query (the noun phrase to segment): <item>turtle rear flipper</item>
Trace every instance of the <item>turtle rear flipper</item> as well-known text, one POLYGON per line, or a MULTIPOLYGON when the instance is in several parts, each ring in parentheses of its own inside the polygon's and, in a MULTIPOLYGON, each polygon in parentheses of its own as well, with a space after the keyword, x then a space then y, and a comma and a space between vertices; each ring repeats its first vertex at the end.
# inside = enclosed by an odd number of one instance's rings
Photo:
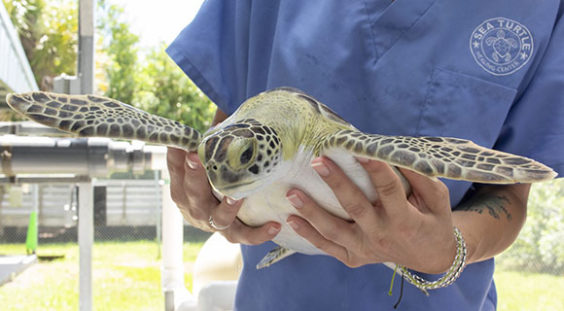
POLYGON ((113 99, 92 95, 72 95, 41 92, 32 92, 21 94, 8 94, 7 99, 8 106, 36 122, 84 137, 105 137, 125 139, 136 139, 148 142, 177 147, 195 152, 201 139, 201 134, 195 130, 178 122, 151 114, 113 99))
POLYGON ((324 139, 321 154, 326 150, 333 148, 340 148, 357 156, 371 158, 386 162, 392 165, 409 169, 430 177, 438 177, 482 183, 501 184, 540 182, 553 179, 557 174, 550 168, 531 159, 482 147, 470 141, 456 138, 391 136, 368 134, 352 130, 342 130, 324 139))
POLYGON ((267 253, 256 266, 256 269, 262 269, 268 267, 277 262, 283 259, 296 253, 295 251, 286 248, 281 246, 278 246, 272 250, 267 253))

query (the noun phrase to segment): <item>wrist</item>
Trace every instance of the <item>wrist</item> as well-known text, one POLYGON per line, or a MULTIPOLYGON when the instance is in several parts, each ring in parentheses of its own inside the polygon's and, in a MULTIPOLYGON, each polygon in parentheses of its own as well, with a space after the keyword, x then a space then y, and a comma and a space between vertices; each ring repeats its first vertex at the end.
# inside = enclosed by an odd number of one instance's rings
POLYGON ((456 237, 453 233, 453 229, 449 229, 446 233, 441 235, 445 237, 440 241, 436 241, 434 247, 417 255, 417 264, 410 265, 406 265, 410 270, 428 274, 442 274, 448 271, 452 264, 457 254, 457 242, 456 237))
POLYGON ((422 272, 432 274, 443 274, 447 272, 451 267, 456 258, 459 247, 457 241, 456 237, 451 231, 448 235, 450 239, 442 245, 444 245, 444 250, 438 254, 440 254, 435 263, 431 263, 429 271, 420 271, 422 272))
POLYGON ((446 287, 454 283, 458 278, 466 265, 467 251, 466 245, 462 234, 458 228, 454 227, 454 234, 457 244, 456 255, 449 269, 436 281, 428 281, 417 275, 412 273, 406 267, 399 267, 403 277, 405 279, 428 295, 428 290, 446 287))
POLYGON ((467 258, 466 263, 468 264, 476 262, 483 260, 488 258, 481 258, 481 255, 477 253, 480 248, 480 237, 478 233, 478 235, 472 230, 472 226, 465 223, 464 221, 458 221, 464 219, 460 217, 458 212, 453 213, 453 218, 455 225, 460 231, 464 238, 467 250, 467 258))

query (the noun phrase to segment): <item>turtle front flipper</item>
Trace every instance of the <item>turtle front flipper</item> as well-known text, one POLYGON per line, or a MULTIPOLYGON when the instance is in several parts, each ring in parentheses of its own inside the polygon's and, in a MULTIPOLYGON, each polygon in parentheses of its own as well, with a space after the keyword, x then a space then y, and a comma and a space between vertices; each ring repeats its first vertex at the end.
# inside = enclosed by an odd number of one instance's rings
POLYGON ((442 137, 424 137, 390 136, 368 134, 352 130, 341 130, 326 138, 322 144, 321 155, 333 148, 343 149, 357 156, 375 159, 386 162, 394 166, 406 168, 431 177, 438 177, 482 183, 502 184, 539 182, 553 179, 557 174, 548 167, 531 159, 482 147, 468 140, 442 137))
POLYGON ((178 147, 190 151, 195 151, 201 139, 201 135, 198 131, 174 121, 151 114, 113 99, 92 95, 72 95, 41 92, 33 92, 21 94, 8 94, 7 99, 8 106, 36 122, 84 137, 105 137, 125 139, 136 139, 152 143, 178 147))
POLYGON ((268 267, 277 262, 297 252, 288 249, 281 246, 278 246, 272 250, 267 253, 256 266, 257 269, 260 269, 268 267))

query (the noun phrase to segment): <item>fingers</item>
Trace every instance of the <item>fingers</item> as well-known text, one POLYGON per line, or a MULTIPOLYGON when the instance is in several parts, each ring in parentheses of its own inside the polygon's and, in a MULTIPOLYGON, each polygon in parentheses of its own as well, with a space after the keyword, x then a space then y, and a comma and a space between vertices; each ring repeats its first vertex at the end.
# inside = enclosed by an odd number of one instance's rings
POLYGON ((374 221, 377 217, 377 213, 371 203, 364 194, 348 177, 336 164, 329 159, 324 157, 320 157, 313 160, 311 165, 318 174, 332 189, 341 205, 354 221, 359 224, 362 228, 368 228, 374 225, 374 221))
POLYGON ((216 199, 212 194, 212 190, 207 178, 207 174, 196 153, 187 153, 185 161, 186 161, 184 178, 185 190, 188 196, 197 203, 212 203, 208 201, 219 203, 211 198, 216 199))
MULTIPOLYGON (((288 217, 287 222, 293 229, 298 234, 309 241, 313 245, 327 254, 336 258, 345 264, 350 267, 357 267, 368 262, 362 260, 363 256, 357 256, 367 250, 363 246, 363 242, 366 241, 365 234, 357 223, 348 222, 329 213, 324 209, 319 206, 309 197, 299 190, 293 189, 288 192, 288 199, 300 214, 300 216, 292 215, 288 217)), ((381 262, 380 258, 373 253, 369 263, 381 262)))
POLYGON ((184 183, 185 167, 185 160, 188 153, 183 150, 169 147, 167 153, 167 165, 171 181, 171 195, 173 200, 177 205, 186 200, 182 187, 184 183))
POLYGON ((207 222, 212 208, 218 205, 219 201, 212 193, 212 189, 208 181, 206 173, 196 153, 188 153, 186 157, 186 161, 184 173, 182 190, 187 198, 185 204, 179 204, 180 207, 188 209, 193 218, 198 220, 207 222))
POLYGON ((244 224, 237 218, 237 214, 242 204, 243 200, 235 200, 225 197, 218 206, 212 209, 210 214, 218 228, 222 228, 225 227, 226 229, 218 231, 225 236, 227 240, 233 243, 240 243, 250 245, 257 245, 273 239, 280 231, 281 225, 275 222, 270 222, 258 227, 251 227, 244 224))
POLYGON ((378 199, 387 216, 391 218, 399 218, 409 216, 409 213, 416 211, 412 208, 409 208, 404 188, 399 177, 398 176, 389 165, 383 162, 361 158, 357 158, 358 162, 362 165, 369 175, 371 182, 378 196, 378 199))
POLYGON ((259 244, 270 240, 277 235, 281 227, 277 222, 271 222, 259 227, 249 227, 236 218, 237 213, 242 205, 242 200, 234 201, 226 197, 221 202, 216 199, 209 184, 205 170, 196 153, 189 153, 179 149, 168 148, 167 160, 171 181, 171 195, 186 220, 199 229, 206 231, 217 231, 209 225, 210 214, 218 227, 229 227, 221 232, 232 243, 259 244))
POLYGON ((219 232, 226 237, 226 239, 232 243, 240 243, 248 245, 257 245, 273 239, 280 231, 281 225, 275 222, 270 222, 258 227, 251 227, 246 225, 236 218, 229 228, 223 231, 219 232))
POLYGON ((213 219, 218 228, 222 228, 229 227, 233 223, 242 204, 243 200, 234 200, 225 196, 218 206, 210 210, 210 215, 213 219))
POLYGON ((324 252, 329 255, 335 257, 342 262, 348 264, 349 261, 347 249, 344 247, 326 238, 319 232, 307 221, 297 216, 293 215, 288 218, 288 223, 293 229, 296 233, 305 238, 312 244, 316 247, 324 252))
POLYGON ((275 222, 270 222, 258 227, 250 227, 241 222, 236 216, 242 204, 243 200, 235 200, 225 197, 219 205, 212 210, 211 214, 215 222, 218 227, 227 227, 226 229, 219 232, 226 237, 227 240, 233 243, 240 243, 250 245, 257 245, 273 239, 280 231, 281 225, 275 222))
POLYGON ((407 169, 400 169, 401 172, 410 184, 412 188, 412 192, 415 197, 419 210, 428 211, 435 213, 450 213, 450 199, 449 191, 445 184, 439 180, 430 178, 407 169), (449 201, 445 205, 445 199, 449 201))
POLYGON ((206 176, 205 171, 195 153, 189 153, 179 149, 172 148, 168 148, 167 157, 167 163, 169 170, 171 182, 171 195, 172 199, 177 205, 186 220, 193 225, 198 228, 205 231, 211 231, 208 221, 211 208, 217 206, 219 202, 213 195, 206 176))
MULTIPOLYGON (((312 166, 333 191, 339 202, 355 222, 351 223, 335 216, 316 204, 312 199, 297 189, 291 189, 286 196, 299 214, 288 217, 287 222, 301 236, 326 253, 338 259, 349 266, 354 267, 370 263, 389 261, 399 263, 408 266, 429 268, 429 263, 421 264, 414 254, 427 253, 423 258, 428 258, 432 262, 441 262, 433 257, 436 252, 445 248, 445 236, 452 240, 452 226, 449 214, 438 212, 449 211, 448 191, 442 183, 408 171, 402 171, 407 181, 412 187, 412 195, 407 199, 406 191, 397 172, 385 163, 373 160, 357 159, 367 172, 379 202, 369 202, 362 191, 355 185, 337 165, 327 158, 319 158, 312 161, 312 166)), ((447 249, 452 250, 452 243, 448 242, 447 249)))
POLYGON ((310 198, 302 192, 296 189, 292 189, 287 194, 287 198, 300 214, 303 217, 325 238, 328 240, 333 241, 341 245, 345 245, 353 248, 358 242, 355 233, 355 225, 331 214, 324 209, 320 207, 310 198))
POLYGON ((167 162, 168 168, 169 170, 173 170, 182 169, 184 162, 185 158, 188 153, 184 150, 171 147, 167 147, 167 162))

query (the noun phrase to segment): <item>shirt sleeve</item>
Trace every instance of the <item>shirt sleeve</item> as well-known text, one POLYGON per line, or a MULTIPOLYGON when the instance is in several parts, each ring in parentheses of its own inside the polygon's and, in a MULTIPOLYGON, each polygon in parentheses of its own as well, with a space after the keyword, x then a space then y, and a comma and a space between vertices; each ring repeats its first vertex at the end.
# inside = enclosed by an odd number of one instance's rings
POLYGON ((547 50, 533 78, 521 97, 514 105, 509 113, 495 148, 501 150, 529 157, 541 162, 553 168, 561 177, 564 173, 564 22, 562 15, 564 9, 561 5, 559 12, 547 50))
POLYGON ((267 70, 258 71, 252 69, 259 66, 268 64, 276 25, 271 19, 277 19, 278 1, 225 1, 210 0, 205 1, 194 20, 184 29, 167 49, 167 53, 204 93, 223 111, 228 114, 233 113, 242 102, 251 94, 257 94, 264 89, 249 90, 249 87, 259 87, 261 83, 249 83, 248 79, 258 80, 267 78, 254 75, 250 76, 249 72, 266 74, 267 70))

